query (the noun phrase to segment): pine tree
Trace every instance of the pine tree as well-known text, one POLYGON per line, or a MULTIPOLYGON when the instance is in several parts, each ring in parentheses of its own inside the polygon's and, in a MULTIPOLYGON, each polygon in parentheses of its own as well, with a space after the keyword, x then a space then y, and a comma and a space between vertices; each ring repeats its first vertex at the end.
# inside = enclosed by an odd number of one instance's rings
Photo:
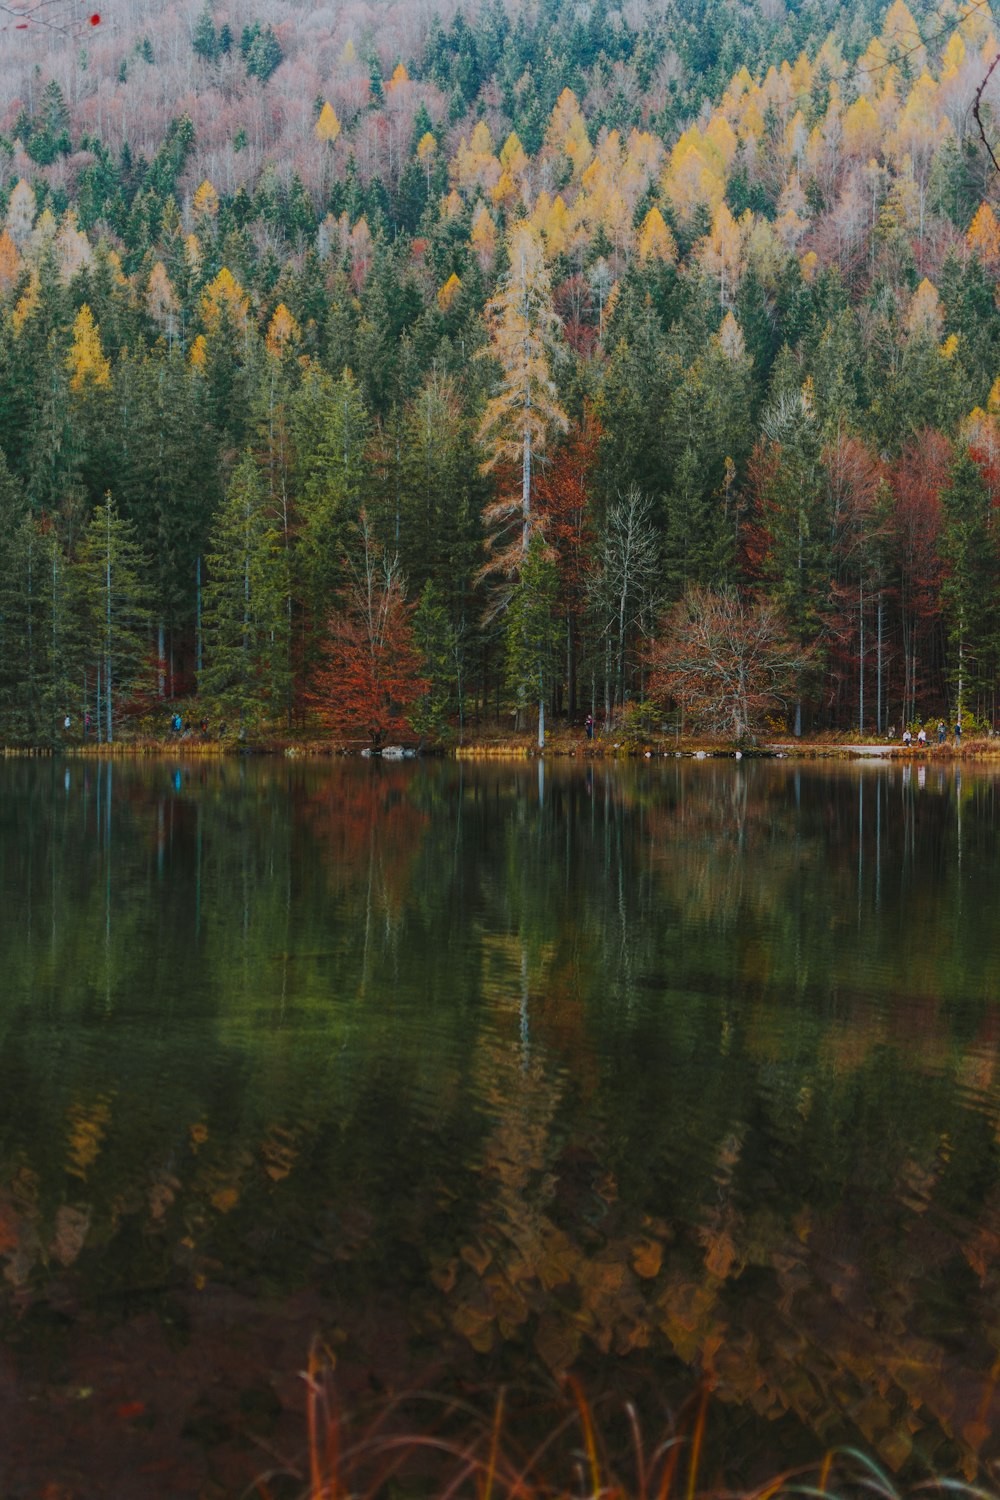
POLYGON ((514 694, 519 713, 532 698, 538 703, 537 743, 540 749, 545 745, 545 701, 551 689, 557 636, 555 610, 558 591, 558 574, 540 533, 536 531, 531 538, 506 615, 506 678, 508 687, 514 694))
POLYGON ((958 719, 978 697, 980 708, 995 679, 997 642, 997 571, 995 543, 991 535, 990 495, 978 466, 967 449, 961 449, 956 456, 941 496, 943 516, 941 555, 948 568, 940 590, 945 607, 951 653, 949 673, 954 693, 955 711, 958 719))
POLYGON ((98 726, 110 744, 123 706, 129 702, 139 684, 150 654, 149 619, 146 583, 147 563, 136 540, 134 526, 120 516, 110 493, 96 509, 85 533, 75 574, 85 629, 85 646, 88 662, 92 666, 98 726))
POLYGON ((219 54, 219 41, 210 5, 206 4, 196 23, 192 37, 192 46, 195 53, 206 61, 214 62, 219 54))
POLYGON ((204 598, 205 661, 198 689, 227 723, 235 721, 242 736, 284 711, 290 668, 285 576, 286 555, 264 483, 251 454, 245 453, 235 470, 211 536, 206 560, 208 575, 204 598))
POLYGON ((424 675, 428 684, 427 690, 416 703, 411 719, 415 732, 437 744, 444 741, 449 735, 449 720, 456 702, 458 641, 443 599, 432 581, 427 580, 412 619, 413 639, 422 659, 424 675))

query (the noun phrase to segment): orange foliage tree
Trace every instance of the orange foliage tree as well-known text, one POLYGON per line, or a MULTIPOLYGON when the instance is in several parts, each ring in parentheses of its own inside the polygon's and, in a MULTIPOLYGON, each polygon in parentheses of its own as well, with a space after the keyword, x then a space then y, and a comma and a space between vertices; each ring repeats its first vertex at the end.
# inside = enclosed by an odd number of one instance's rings
POLYGON ((409 708, 429 687, 412 636, 412 606, 408 606, 397 557, 388 557, 373 538, 366 513, 362 511, 359 524, 361 543, 359 560, 350 563, 351 581, 339 594, 340 606, 328 617, 326 650, 315 676, 311 701, 323 726, 336 732, 350 734, 367 731, 375 748, 380 747, 387 736, 407 733, 409 708))

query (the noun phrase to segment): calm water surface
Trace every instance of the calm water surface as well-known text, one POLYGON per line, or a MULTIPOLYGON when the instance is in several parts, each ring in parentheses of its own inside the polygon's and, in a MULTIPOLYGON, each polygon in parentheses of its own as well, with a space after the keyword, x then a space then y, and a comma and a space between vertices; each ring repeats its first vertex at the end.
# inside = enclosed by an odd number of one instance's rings
POLYGON ((654 1419, 706 1374, 716 1385, 709 1433, 735 1476, 843 1441, 860 1443, 891 1465, 987 1472, 998 1452, 1000 1352, 1000 922, 1000 778, 963 768, 666 761, 632 767, 209 763, 168 765, 0 762, 0 1491, 28 1497, 50 1478, 83 1494, 165 1495, 230 1495, 302 1440, 300 1371, 315 1332, 336 1352, 346 1401, 425 1384, 476 1393, 506 1382, 541 1392, 569 1367, 593 1395, 635 1396, 654 1419))

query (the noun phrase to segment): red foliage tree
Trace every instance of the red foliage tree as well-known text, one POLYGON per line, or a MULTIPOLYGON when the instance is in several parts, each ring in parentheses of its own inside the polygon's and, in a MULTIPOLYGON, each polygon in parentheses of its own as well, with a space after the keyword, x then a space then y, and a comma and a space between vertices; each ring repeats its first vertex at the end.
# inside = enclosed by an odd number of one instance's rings
POLYGON ((310 698, 322 725, 338 733, 368 732, 376 749, 389 736, 405 734, 409 730, 407 710, 430 686, 421 673, 421 663, 412 635, 412 607, 407 605, 397 560, 387 558, 372 537, 366 514, 362 511, 360 525, 362 547, 359 561, 351 566, 352 580, 340 594, 340 607, 329 615, 326 650, 310 698))

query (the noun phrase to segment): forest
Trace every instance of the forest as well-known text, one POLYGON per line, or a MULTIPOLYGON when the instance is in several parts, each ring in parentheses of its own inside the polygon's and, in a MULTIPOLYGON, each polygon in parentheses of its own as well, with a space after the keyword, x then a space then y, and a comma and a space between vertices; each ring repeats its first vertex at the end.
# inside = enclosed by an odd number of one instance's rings
POLYGON ((184 717, 241 738, 325 731, 343 743, 411 736, 435 742, 534 723, 697 724, 740 739, 762 726, 882 734, 939 713, 991 728, 1000 713, 1000 350, 998 177, 987 143, 1000 128, 1000 42, 986 0, 928 6, 692 0, 321 6, 278 0, 160 7, 130 0, 89 28, 7 27, 0 50, 0 741, 46 745, 83 730, 108 741, 184 717), (753 680, 738 708, 719 684, 748 662, 753 680))

